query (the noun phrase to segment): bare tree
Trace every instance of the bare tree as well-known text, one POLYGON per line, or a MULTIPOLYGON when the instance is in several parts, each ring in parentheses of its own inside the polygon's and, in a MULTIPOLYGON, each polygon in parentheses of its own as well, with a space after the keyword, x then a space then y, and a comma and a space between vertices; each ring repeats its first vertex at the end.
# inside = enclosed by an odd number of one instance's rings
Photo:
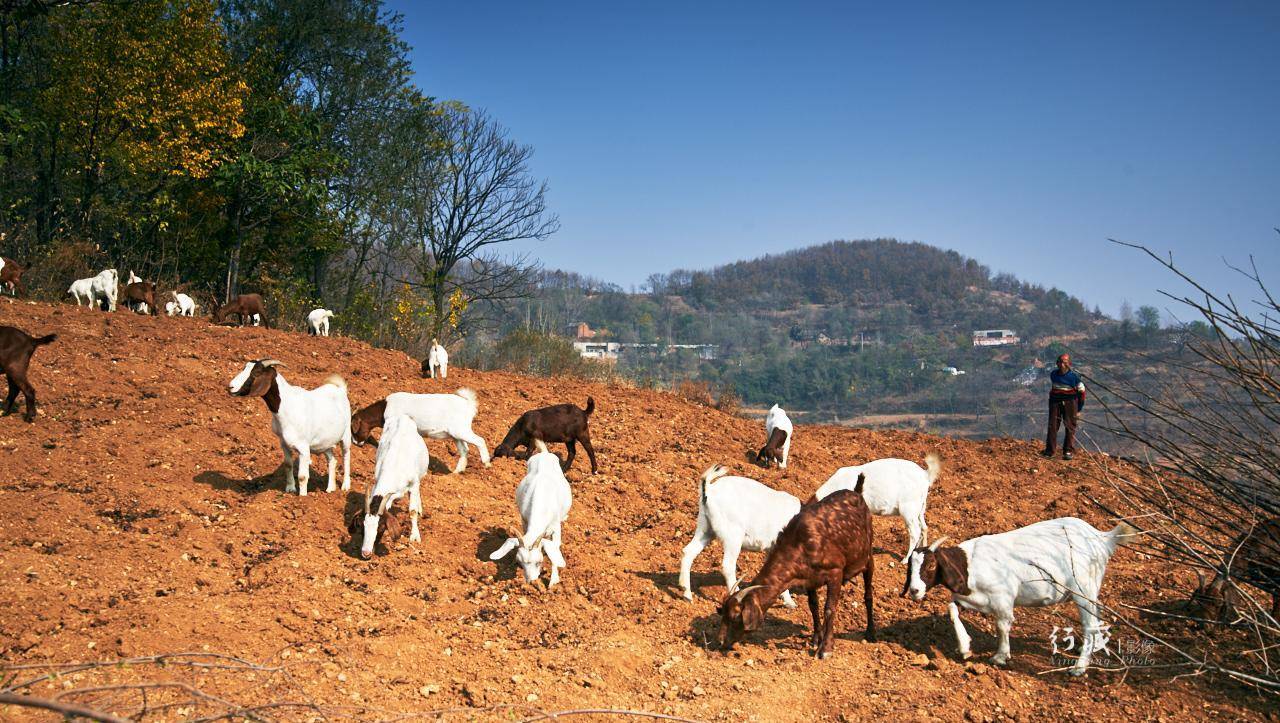
POLYGON ((433 310, 428 333, 439 338, 450 321, 451 299, 460 294, 469 308, 494 308, 530 293, 534 268, 524 257, 503 257, 495 247, 515 241, 546 238, 560 228, 557 217, 546 210, 546 182, 534 180, 527 167, 533 148, 513 142, 504 128, 482 111, 474 111, 455 103, 440 106, 439 129, 442 147, 436 153, 424 153, 414 175, 413 197, 409 203, 410 227, 414 236, 408 260, 413 276, 405 281, 425 295, 433 310))
MULTIPOLYGON (((1230 296, 1220 297, 1191 278, 1169 258, 1160 257, 1144 247, 1123 244, 1141 250, 1193 288, 1197 298, 1164 294, 1200 318, 1210 331, 1186 340, 1187 357, 1166 358, 1163 364, 1099 374, 1092 382, 1106 411, 1105 430, 1143 450, 1146 458, 1139 468, 1102 464, 1102 476, 1119 494, 1120 503, 1107 511, 1146 527, 1148 552, 1156 558, 1197 571, 1201 579, 1197 594, 1205 592, 1204 571, 1224 581, 1231 593, 1217 597, 1234 598, 1233 615, 1200 621, 1249 629, 1246 642, 1237 635, 1214 641, 1200 635, 1201 648, 1187 652, 1188 660, 1258 686, 1280 690, 1280 662, 1275 659, 1280 630, 1269 599, 1245 586, 1246 582, 1268 592, 1280 589, 1280 561, 1264 549, 1280 550, 1280 540, 1263 541, 1263 553, 1251 552, 1243 541, 1255 535, 1275 536, 1270 521, 1280 514, 1280 325, 1280 308, 1255 267, 1239 271, 1254 284, 1259 298, 1243 307, 1230 296)), ((1168 617, 1198 617, 1193 606, 1183 615, 1166 611, 1168 617)))

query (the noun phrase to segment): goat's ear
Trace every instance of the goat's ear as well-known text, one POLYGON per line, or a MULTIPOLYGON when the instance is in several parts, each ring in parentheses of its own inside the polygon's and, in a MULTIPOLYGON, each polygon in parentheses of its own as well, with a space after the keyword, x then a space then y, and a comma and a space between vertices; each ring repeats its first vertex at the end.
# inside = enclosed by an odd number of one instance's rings
POLYGON ((249 390, 245 396, 264 396, 275 381, 277 373, 274 368, 259 364, 253 369, 248 380, 249 390))
POLYGON ((519 539, 512 537, 506 540, 502 546, 489 555, 489 560, 498 560, 504 557, 519 545, 519 539))
POLYGON ((763 611, 758 600, 758 596, 753 596, 749 599, 743 601, 741 608, 741 618, 744 630, 751 631, 758 629, 763 619, 763 611))
POLYGON ((546 555, 553 566, 562 568, 567 566, 563 557, 558 543, 549 540, 544 543, 543 548, 546 555))

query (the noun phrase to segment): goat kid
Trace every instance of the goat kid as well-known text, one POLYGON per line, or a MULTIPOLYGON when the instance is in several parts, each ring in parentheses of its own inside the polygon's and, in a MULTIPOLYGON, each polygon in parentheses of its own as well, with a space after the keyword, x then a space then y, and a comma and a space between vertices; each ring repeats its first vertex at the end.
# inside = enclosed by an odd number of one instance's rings
POLYGON ((515 451, 520 446, 526 447, 525 456, 532 452, 535 439, 548 443, 559 442, 566 444, 568 452, 567 458, 562 464, 562 470, 566 471, 571 467, 576 455, 575 442, 581 443, 590 460, 592 474, 597 474, 597 463, 589 432, 589 418, 595 407, 593 398, 588 397, 586 407, 581 409, 569 403, 550 406, 525 412, 512 426, 493 454, 493 458, 508 457, 520 458, 515 451))
POLYGON ((566 566, 561 549, 562 524, 567 517, 572 504, 572 493, 557 456, 549 452, 542 440, 533 440, 538 452, 530 456, 527 466, 527 473, 517 488, 515 496, 523 527, 523 534, 519 537, 509 537, 502 546, 489 555, 489 559, 496 561, 504 557, 514 550, 526 582, 531 583, 539 579, 544 553, 551 566, 548 588, 559 583, 559 569, 566 566))
POLYGON ((352 437, 357 445, 363 445, 372 438, 372 432, 393 416, 406 415, 413 419, 420 434, 433 439, 454 439, 460 457, 453 473, 459 474, 466 470, 468 459, 468 444, 476 446, 480 453, 482 463, 486 468, 491 465, 488 449, 484 439, 472 431, 472 424, 478 409, 478 402, 474 391, 468 388, 461 388, 452 394, 416 394, 401 392, 394 393, 352 415, 351 421, 352 437))
POLYGON ((429 452, 412 419, 406 415, 398 415, 387 419, 384 432, 379 442, 375 466, 375 482, 372 489, 366 494, 362 528, 363 532, 361 555, 363 559, 371 558, 378 538, 380 522, 397 499, 408 494, 411 525, 409 540, 415 542, 420 541, 419 518, 422 513, 420 481, 429 471, 429 452))
POLYGON ((130 283, 123 288, 123 299, 125 304, 137 313, 154 315, 158 313, 155 297, 155 284, 148 282, 136 281, 130 283))
MULTIPOLYGON (((772 489, 753 479, 737 476, 729 476, 726 468, 718 464, 706 470, 701 476, 699 486, 699 510, 693 540, 684 546, 679 575, 679 582, 686 600, 693 600, 690 582, 691 568, 695 558, 714 540, 719 539, 723 547, 722 570, 727 590, 734 590, 737 584, 736 563, 741 550, 767 552, 773 545, 782 529, 800 509, 800 500, 788 493, 772 489)), ((795 608, 795 603, 788 590, 783 590, 782 595, 787 608, 795 608)))
POLYGON ((906 525, 909 538, 906 556, 901 560, 904 565, 912 551, 928 543, 928 528, 925 518, 928 493, 942 472, 941 456, 932 452, 925 456, 926 467, 922 468, 917 464, 908 460, 888 458, 873 461, 862 465, 838 469, 815 493, 815 499, 822 499, 835 490, 852 488, 865 473, 866 479, 863 495, 872 513, 881 516, 900 515, 906 525))
POLYGON ((0 326, 0 368, 8 380, 8 393, 2 410, 5 415, 12 413, 16 408, 17 395, 20 390, 25 398, 26 408, 23 418, 28 424, 34 421, 37 409, 35 389, 28 380, 30 359, 37 348, 55 341, 58 335, 52 334, 41 337, 34 337, 15 327, 9 326, 0 326))
POLYGON ((1199 583, 1189 602, 1189 609, 1193 616, 1225 623, 1231 622, 1239 616, 1238 607, 1249 603, 1235 585, 1235 581, 1247 582, 1270 594, 1272 602, 1269 614, 1274 621, 1280 621, 1280 518, 1272 518, 1258 524, 1235 538, 1226 551, 1225 565, 1210 582, 1198 573, 1199 583))
POLYGON ((786 469, 793 432, 793 424, 784 410, 775 403, 768 412, 765 420, 766 438, 766 443, 757 454, 757 462, 762 466, 768 468, 771 463, 777 462, 780 469, 786 469))
POLYGON ((321 308, 317 308, 310 312, 307 318, 309 335, 329 337, 329 321, 334 315, 333 311, 321 308))
POLYGON ((832 653, 834 623, 844 583, 858 574, 862 576, 867 619, 865 637, 869 642, 876 639, 873 603, 872 527, 870 513, 863 499, 860 484, 853 490, 839 490, 822 500, 805 504, 784 528, 766 558, 761 570, 749 585, 727 595, 719 609, 721 619, 718 634, 721 649, 727 652, 747 634, 761 628, 767 611, 774 603, 782 590, 797 586, 805 590, 814 628, 809 646, 822 660, 832 653), (827 593, 823 617, 818 614, 818 590, 825 587, 827 593))
POLYGON ((1108 562, 1116 550, 1137 536, 1137 530, 1123 521, 1106 534, 1077 518, 1065 517, 1036 523, 1013 531, 975 538, 951 547, 939 547, 946 537, 910 553, 902 595, 921 602, 930 588, 940 585, 951 591, 949 610, 961 657, 970 658, 970 638, 960 619, 960 607, 993 616, 1000 641, 991 662, 996 665, 1005 665, 1010 657, 1009 635, 1014 619, 1014 608, 1048 606, 1071 600, 1077 605, 1084 634, 1082 650, 1070 673, 1074 676, 1083 675, 1103 633, 1098 598, 1108 562))
POLYGON ((175 291, 170 291, 174 300, 173 302, 176 306, 176 312, 180 315, 189 317, 194 316, 197 310, 197 305, 193 298, 186 294, 175 291))
POLYGON ((434 338, 427 359, 423 361, 422 368, 423 376, 430 378, 438 377, 442 379, 447 378, 448 360, 448 354, 445 348, 437 342, 434 338))
POLYGON ((332 449, 340 443, 343 455, 343 490, 350 489, 349 471, 351 439, 351 415, 346 383, 339 375, 330 375, 320 387, 310 390, 290 385, 278 370, 284 364, 272 359, 251 361, 229 384, 228 391, 233 396, 261 396, 272 415, 272 431, 278 436, 286 467, 286 492, 297 491, 300 496, 307 496, 311 453, 323 453, 328 461, 328 493, 336 490, 336 460, 332 449))

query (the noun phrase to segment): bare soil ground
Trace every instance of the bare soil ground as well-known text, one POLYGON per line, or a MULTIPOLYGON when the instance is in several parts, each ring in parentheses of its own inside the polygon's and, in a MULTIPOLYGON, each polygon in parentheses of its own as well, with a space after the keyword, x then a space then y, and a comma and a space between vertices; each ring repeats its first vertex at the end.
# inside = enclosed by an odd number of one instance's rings
MULTIPOLYGON (((930 499, 930 532, 961 539, 1069 514, 1111 527, 1084 497, 1108 492, 1090 479, 1088 455, 1070 464, 1038 458, 1036 444, 1005 440, 969 442, 903 432, 800 426, 787 471, 755 469, 746 456, 763 442, 760 424, 652 391, 452 368, 448 380, 421 380, 416 359, 340 337, 324 339, 266 329, 214 327, 206 319, 156 318, 40 304, 0 302, 0 322, 60 339, 36 352, 31 378, 40 395, 41 413, 33 426, 14 415, 0 421, 0 657, 6 666, 110 660, 176 652, 217 652, 264 664, 263 672, 141 664, 69 672, 26 689, 39 696, 110 683, 178 680, 243 704, 298 703, 257 713, 266 719, 389 718, 396 712, 460 709, 463 719, 512 719, 555 710, 601 708, 642 710, 704 720, 915 719, 1103 720, 1274 717, 1273 700, 1211 678, 1097 671, 1080 681, 1055 671, 1048 639, 1055 626, 1077 625, 1074 609, 1020 610, 1008 669, 958 661, 941 590, 919 605, 899 597, 905 536, 899 519, 877 519, 875 593, 880 642, 864 642, 860 593, 842 601, 835 656, 822 662, 805 654, 808 612, 774 607, 764 628, 728 656, 710 648, 723 592, 717 544, 696 561, 694 602, 679 599, 675 581, 680 554, 695 525, 697 474, 716 461, 805 498, 838 467, 888 455, 920 460, 931 449, 943 453, 946 468, 930 499), (487 560, 517 522, 512 496, 525 465, 507 458, 451 476, 455 453, 441 442, 430 441, 434 472, 424 483, 423 542, 401 542, 363 562, 341 522, 372 480, 374 448, 353 451, 353 491, 325 494, 322 465, 314 467, 310 497, 284 494, 280 453, 262 400, 229 397, 225 385, 249 358, 280 358, 291 383, 313 386, 335 371, 345 377, 357 409, 393 391, 445 391, 471 386, 482 401, 475 429, 494 447, 518 413, 551 403, 597 401, 592 427, 602 471, 593 477, 582 454, 569 474, 576 496, 563 543, 568 566, 557 590, 522 583, 512 563, 487 560)), ((1113 561, 1103 593, 1105 603, 1171 607, 1173 576, 1159 563, 1122 549, 1113 561)), ((130 689, 71 697, 128 716, 139 712, 142 693, 130 689)), ((995 648, 989 620, 968 615, 975 650, 984 657, 995 648)), ((208 700, 202 706, 161 709, 153 718, 172 721, 226 710, 208 700)), ((748 576, 758 569, 761 555, 745 552, 738 569, 748 576)), ((0 719, 39 718, 43 713, 0 707, 0 719)), ((1172 640, 1191 632, 1165 624, 1172 640)), ((167 693, 152 688, 152 707, 167 693)), ((1173 662, 1156 649, 1154 663, 1173 662)))

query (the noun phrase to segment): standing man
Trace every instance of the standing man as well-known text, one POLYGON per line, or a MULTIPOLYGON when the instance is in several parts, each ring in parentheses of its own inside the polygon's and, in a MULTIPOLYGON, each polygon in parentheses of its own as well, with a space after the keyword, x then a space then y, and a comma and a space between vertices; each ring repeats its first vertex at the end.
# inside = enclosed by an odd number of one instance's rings
POLYGON ((1072 370, 1070 355, 1064 353, 1057 358, 1056 368, 1050 376, 1052 386, 1050 392, 1048 429, 1045 448, 1040 455, 1051 458, 1055 451, 1059 424, 1065 425, 1065 437, 1063 445, 1063 459, 1068 460, 1072 459, 1074 448, 1074 439, 1077 423, 1077 414, 1083 408, 1085 397, 1085 388, 1078 373, 1072 370))

